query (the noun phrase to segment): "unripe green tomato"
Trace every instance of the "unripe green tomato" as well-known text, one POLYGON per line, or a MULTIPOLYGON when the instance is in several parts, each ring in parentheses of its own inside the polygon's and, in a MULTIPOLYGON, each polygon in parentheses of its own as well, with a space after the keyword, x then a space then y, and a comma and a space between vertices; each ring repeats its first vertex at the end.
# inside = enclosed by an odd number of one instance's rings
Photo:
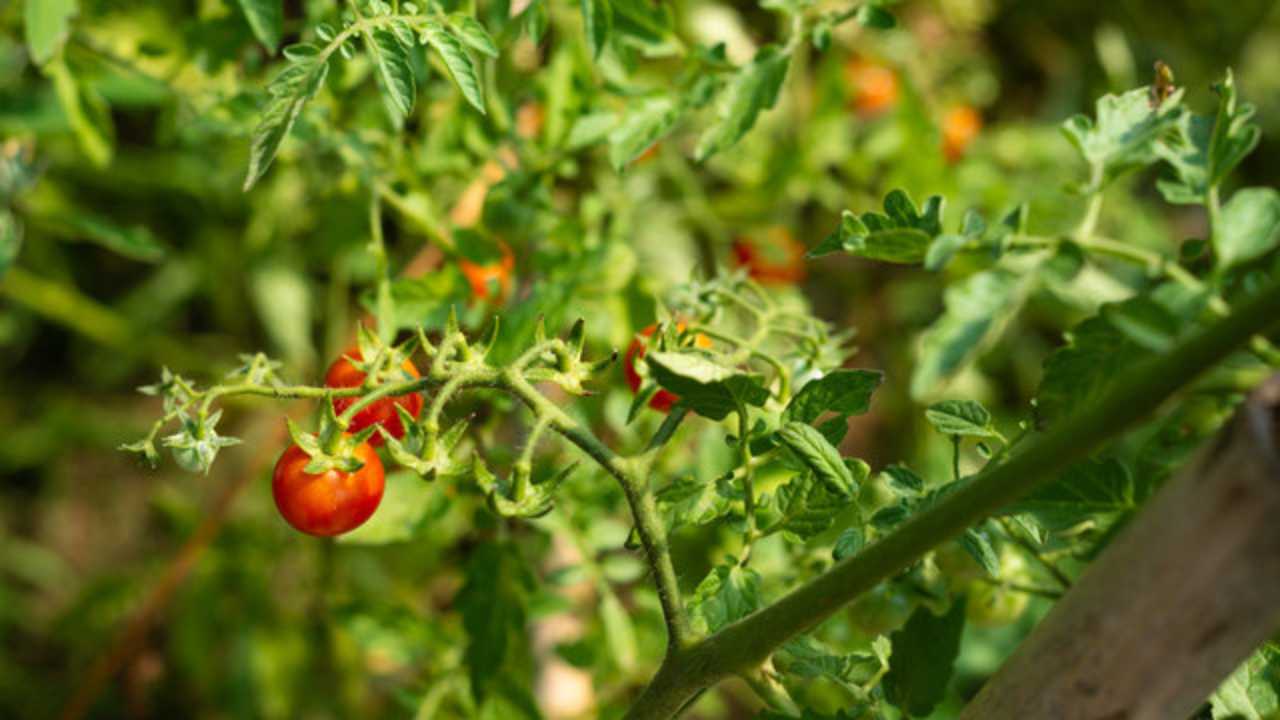
POLYGON ((786 688, 800 704, 809 711, 818 713, 822 716, 838 716, 848 703, 847 692, 836 685, 832 680, 821 676, 808 681, 786 688))
POLYGON ((1209 435, 1216 431, 1233 414, 1233 409, 1230 405, 1215 397, 1194 397, 1185 403, 1176 416, 1178 421, 1178 428, 1184 437, 1197 438, 1209 435))
POLYGON ((868 516, 885 507, 898 502, 899 496, 889 484, 883 473, 878 473, 863 484, 858 494, 858 504, 868 516))
POLYGON ((965 588, 967 584, 986 575, 986 570, 960 542, 954 540, 946 543, 935 550, 934 555, 934 561, 936 565, 946 578, 948 586, 952 588, 965 588))
POLYGON ((848 610, 848 618, 855 628, 871 637, 886 634, 903 626, 913 611, 913 603, 903 592, 890 586, 881 585, 862 595, 851 603, 848 610))
POLYGON ((999 575, 1000 579, 1011 582, 1028 583, 1031 579, 1025 556, 1011 545, 1005 543, 999 551, 999 560, 1000 566, 999 575))
POLYGON ((966 615, 969 622, 981 627, 1000 627, 1008 625, 1019 619, 1026 610, 1029 600, 1027 593, 1005 589, 994 583, 979 580, 972 583, 969 588, 966 609, 966 615))

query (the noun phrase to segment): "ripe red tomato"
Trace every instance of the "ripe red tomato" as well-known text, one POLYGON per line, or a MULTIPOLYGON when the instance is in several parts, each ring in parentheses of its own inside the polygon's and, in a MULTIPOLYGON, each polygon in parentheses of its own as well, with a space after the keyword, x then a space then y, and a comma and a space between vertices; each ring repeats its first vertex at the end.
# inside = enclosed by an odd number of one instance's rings
MULTIPOLYGON (((651 336, 658 326, 651 324, 642 330, 633 340, 625 353, 623 366, 624 372, 628 385, 633 393, 637 392, 644 380, 636 369, 636 363, 644 358, 647 349, 643 338, 651 336)), ((665 390, 660 389, 649 401, 650 407, 661 412, 668 412, 678 399, 675 395, 665 390)), ((700 333, 695 339, 695 343, 698 347, 707 348, 711 346, 710 339, 700 333)), ((683 331, 687 325, 682 322, 677 324, 678 331, 683 331)))
POLYGON ((478 301, 492 300, 501 303, 511 294, 515 264, 515 260, 509 245, 500 242, 501 257, 498 261, 485 264, 480 264, 464 258, 459 260, 459 266, 471 287, 473 298, 478 301))
POLYGON ((891 68, 860 57, 854 57, 845 64, 845 81, 854 88, 854 95, 852 103, 859 115, 865 118, 880 114, 890 109, 897 104, 899 97, 899 85, 897 75, 891 68))
MULTIPOLYGON (((414 392, 403 395, 380 398, 356 413, 347 429, 352 434, 373 425, 381 425, 389 434, 398 439, 404 436, 405 428, 395 408, 396 404, 402 406, 416 419, 425 403, 420 393, 414 392)), ((365 381, 365 374, 355 367, 348 358, 361 359, 359 348, 352 348, 347 351, 329 367, 325 377, 325 386, 333 388, 359 387, 365 381)), ((359 397, 340 397, 333 399, 335 413, 341 414, 357 401, 359 397)), ((400 367, 413 378, 419 378, 419 373, 411 361, 406 358, 400 367)), ((383 443, 383 437, 376 431, 368 440, 372 445, 377 446, 383 443)))
POLYGON ((956 162, 961 158, 970 144, 979 134, 983 125, 981 115, 972 107, 968 105, 959 105, 949 110, 944 119, 942 128, 943 142, 943 153, 948 162, 956 162))
POLYGON ((806 272, 804 262, 805 246, 798 242, 785 227, 774 227, 769 230, 767 237, 763 242, 757 242, 745 237, 736 238, 733 242, 733 252, 738 265, 746 269, 750 277, 763 284, 774 285, 794 284, 804 280, 806 272))
POLYGON ((384 492, 384 469, 375 450, 366 442, 356 447, 355 454, 365 465, 352 473, 334 469, 318 474, 307 473, 304 469, 312 458, 296 444, 289 445, 276 463, 273 474, 273 496, 279 512, 290 525, 305 533, 318 536, 333 536, 349 532, 364 523, 377 509, 384 492))

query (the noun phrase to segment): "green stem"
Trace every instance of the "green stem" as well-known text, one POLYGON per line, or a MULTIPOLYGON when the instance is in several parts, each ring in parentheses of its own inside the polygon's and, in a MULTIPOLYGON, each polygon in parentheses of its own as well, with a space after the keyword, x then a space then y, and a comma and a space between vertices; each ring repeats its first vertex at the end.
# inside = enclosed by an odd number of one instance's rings
POLYGON ((1103 175, 1102 165, 1094 165, 1091 170, 1090 188, 1091 192, 1085 214, 1080 222, 1074 235, 1078 239, 1087 238, 1093 235, 1099 219, 1103 201, 1102 179, 1103 175))
POLYGON ((668 658, 673 657, 690 643, 691 630, 681 597, 664 527, 649 483, 631 461, 618 455, 537 390, 519 373, 509 370, 500 377, 502 385, 528 406, 538 417, 547 419, 550 427, 584 452, 619 482, 626 497, 653 576, 668 632, 668 658))
POLYGON ((1273 281, 1266 289, 1243 302, 1232 314, 1178 345, 1174 350, 1139 364, 1115 378, 1113 385, 1099 400, 1032 441, 1024 451, 971 477, 956 492, 904 522, 900 527, 772 604, 669 657, 627 715, 632 720, 672 717, 692 696, 733 673, 747 671, 763 663, 780 644, 820 623, 857 596, 910 565, 935 546, 954 537, 1087 456, 1157 409, 1169 396, 1248 341, 1251 336, 1279 325, 1280 281, 1273 281))
POLYGON ((738 443, 739 449, 739 467, 744 469, 742 484, 744 500, 745 528, 743 542, 744 548, 739 564, 745 566, 749 563, 754 542, 758 537, 753 479, 752 453, 749 440, 749 414, 744 404, 739 403, 737 412, 739 423, 738 443))
MULTIPOLYGON (((1206 294, 1209 311, 1220 317, 1224 317, 1230 313, 1230 305, 1217 291, 1173 260, 1161 254, 1105 237, 1092 236, 1088 237, 1076 237, 1072 240, 1086 251, 1107 256, 1141 265, 1194 292, 1206 294)), ((1256 336, 1249 341, 1249 349, 1262 360, 1273 366, 1280 366, 1280 350, 1264 337, 1256 336)), ((1025 247, 1053 247, 1059 244, 1060 239, 1040 236, 1021 235, 1015 238, 1014 242, 1025 247)))
POLYGON ((369 250, 375 261, 376 285, 376 303, 375 307, 378 333, 378 337, 386 345, 392 341, 396 328, 394 304, 392 300, 388 258, 383 234, 380 196, 376 188, 370 192, 369 209, 370 241, 369 250))

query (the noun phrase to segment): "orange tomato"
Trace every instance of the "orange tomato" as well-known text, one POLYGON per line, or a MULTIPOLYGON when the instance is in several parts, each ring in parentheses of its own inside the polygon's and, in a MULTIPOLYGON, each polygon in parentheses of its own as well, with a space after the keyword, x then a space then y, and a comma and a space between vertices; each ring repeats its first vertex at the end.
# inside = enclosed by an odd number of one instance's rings
POLYGON ((357 470, 350 472, 334 469, 317 474, 307 473, 305 468, 312 458, 296 444, 291 444, 280 457, 274 468, 272 486, 275 503, 283 518, 293 527, 305 533, 318 536, 335 536, 351 531, 368 520, 376 510, 382 498, 385 485, 384 470, 376 452, 369 443, 361 443, 355 450, 356 456, 365 464, 357 470))
POLYGON ((804 280, 806 273, 804 258, 807 249, 793 237, 789 230, 783 227, 770 228, 765 242, 755 242, 745 237, 735 238, 732 245, 733 253, 738 265, 746 269, 750 277, 764 284, 777 285, 794 284, 804 280))
POLYGON ((515 119, 515 129, 518 136, 525 139, 533 139, 540 135, 544 126, 545 118, 545 112, 542 104, 536 101, 530 101, 523 104, 517 109, 515 119))
POLYGON ((501 258, 494 262, 480 264, 464 258, 459 259, 459 267, 470 285, 474 300, 502 302, 511 294, 515 261, 511 248, 504 242, 500 242, 501 258))
POLYGON ((972 107, 968 105, 959 105, 950 109, 945 116, 942 127, 943 147, 944 156, 948 162, 954 163, 962 157, 968 147, 979 134, 983 125, 981 115, 972 107))
POLYGON ((845 68, 845 76, 847 83, 853 87, 854 93, 852 104, 860 116, 869 117, 883 113, 897 104, 900 92, 897 74, 889 67, 855 56, 847 62, 845 68))
MULTIPOLYGON (((401 405, 414 417, 418 416, 425 402, 420 393, 414 392, 398 396, 380 398, 356 413, 347 429, 352 434, 373 425, 381 425, 389 434, 398 439, 404 436, 405 428, 394 406, 401 405)), ((334 388, 360 387, 365 379, 365 374, 355 367, 349 359, 362 360, 359 348, 351 348, 330 365, 326 373, 324 386, 334 388)), ((339 415, 358 401, 359 397, 338 397, 333 399, 334 410, 339 415)), ((419 372, 410 360, 405 359, 401 367, 412 378, 419 378, 419 372)), ((369 443, 376 447, 385 441, 380 433, 375 432, 369 439, 369 443)))

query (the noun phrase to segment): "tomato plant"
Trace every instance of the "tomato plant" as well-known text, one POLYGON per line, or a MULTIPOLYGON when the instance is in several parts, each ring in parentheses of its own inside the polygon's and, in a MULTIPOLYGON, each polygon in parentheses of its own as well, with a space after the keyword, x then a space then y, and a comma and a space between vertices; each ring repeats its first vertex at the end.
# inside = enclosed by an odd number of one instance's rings
MULTIPOLYGON (((1105 616, 1106 593, 1090 589, 1088 567, 1158 503, 1171 478, 1220 460, 1245 399, 1280 368, 1280 196, 1275 187, 1277 21, 1231 6, 1133 13, 1103 5, 1016 7, 980 2, 473 2, 216 0, 138 4, 27 0, 0 8, 0 290, 9 442, 0 443, 0 630, 0 716, 151 716, 531 718, 676 716, 886 720, 972 716, 977 689, 1002 676, 1038 619, 1082 596, 1105 616), (1148 86, 1142 66, 1165 55, 1148 86)), ((1214 664, 1160 654, 1196 704, 1164 715, 1266 718, 1280 706, 1280 662, 1269 618, 1247 616, 1212 638, 1214 664)), ((1180 642, 1176 598, 1148 598, 1157 612, 1180 642)), ((1137 570, 1178 567, 1152 547, 1137 570)))

